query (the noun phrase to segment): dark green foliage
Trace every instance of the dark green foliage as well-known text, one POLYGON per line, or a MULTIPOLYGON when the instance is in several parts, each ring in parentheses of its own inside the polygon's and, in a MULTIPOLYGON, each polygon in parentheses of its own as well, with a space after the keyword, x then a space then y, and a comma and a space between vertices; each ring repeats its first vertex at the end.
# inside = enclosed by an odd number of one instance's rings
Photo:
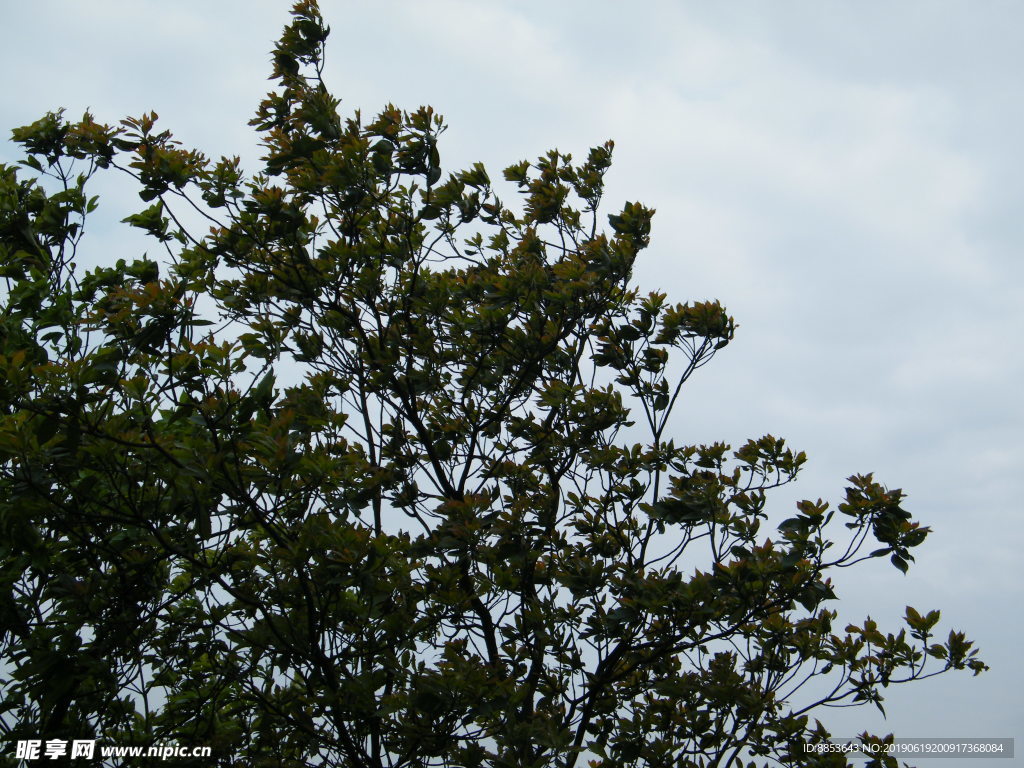
POLYGON ((0 552, 1 702, 3 738, 96 738, 117 744, 210 744, 223 762, 263 766, 631 766, 842 765, 846 758, 806 756, 801 744, 828 736, 808 715, 823 702, 881 702, 885 687, 951 669, 984 669, 962 633, 936 643, 937 612, 906 611, 907 630, 885 635, 872 620, 839 629, 830 572, 863 559, 887 557, 903 572, 928 533, 902 509, 903 493, 853 476, 836 525, 827 503, 802 501, 792 517, 770 525, 765 495, 795 477, 806 458, 769 435, 740 447, 676 445, 664 432, 683 383, 733 338, 734 322, 716 301, 671 305, 663 294, 640 295, 629 283, 634 260, 648 244, 652 210, 630 202, 601 229, 598 211, 613 146, 595 147, 581 164, 559 151, 505 169, 522 205, 501 203, 483 166, 446 174, 438 151, 443 122, 427 107, 408 114, 390 105, 372 120, 340 117, 319 69, 327 31, 313 2, 304 1, 274 52, 275 90, 253 119, 266 149, 264 173, 246 179, 236 158, 214 161, 180 147, 150 114, 112 127, 53 114, 13 133, 27 153, 23 169, 0 168, 0 552), (84 191, 91 175, 107 167, 134 177, 144 206, 124 221, 154 237, 165 256, 118 262, 83 274, 73 262, 93 200, 84 191), (830 674, 818 698, 802 694, 800 680, 830 674), (184 227, 186 209, 205 217, 206 234, 184 227))

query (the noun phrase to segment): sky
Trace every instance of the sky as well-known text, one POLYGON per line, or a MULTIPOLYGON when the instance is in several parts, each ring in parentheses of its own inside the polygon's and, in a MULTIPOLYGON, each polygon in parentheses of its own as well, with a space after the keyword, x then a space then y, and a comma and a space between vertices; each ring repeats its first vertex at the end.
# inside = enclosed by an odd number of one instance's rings
MULTIPOLYGON (((450 170, 481 160, 492 172, 555 147, 582 157, 589 147, 612 138, 617 147, 605 197, 608 212, 633 199, 657 209, 651 241, 634 274, 642 290, 664 290, 673 301, 720 299, 739 323, 736 340, 690 382, 671 427, 676 442, 731 442, 771 432, 811 458, 799 482, 776 495, 772 514, 783 518, 798 498, 841 500, 846 476, 866 472, 908 494, 907 508, 934 531, 906 577, 891 567, 852 569, 836 581, 841 617, 858 621, 867 613, 894 630, 906 605, 943 611, 942 627, 966 630, 993 669, 977 678, 955 673, 889 692, 886 721, 874 709, 837 710, 821 715, 836 736, 871 730, 911 737, 1013 737, 1024 751, 1024 663, 1018 650, 1024 629, 1024 496, 1024 416, 1019 383, 1024 375, 1024 215, 1024 5, 1006 0, 702 2, 575 0, 320 1, 331 31, 326 75, 343 108, 371 115, 389 102, 411 109, 429 103, 449 121, 441 157, 450 170)), ((18 159, 7 132, 61 106, 76 118, 88 107, 102 123, 153 109, 182 142, 214 156, 238 154, 254 170, 260 153, 247 122, 268 87, 269 51, 287 17, 288 3, 250 0, 136 2, 40 0, 0 5, 0 26, 8 31, 0 51, 0 163, 18 159)), ((91 258, 134 257, 148 245, 100 223, 91 258)), ((101 213, 114 222, 139 207, 131 195, 102 182, 101 213)), ((1022 755, 994 765, 1024 764, 1022 755)))

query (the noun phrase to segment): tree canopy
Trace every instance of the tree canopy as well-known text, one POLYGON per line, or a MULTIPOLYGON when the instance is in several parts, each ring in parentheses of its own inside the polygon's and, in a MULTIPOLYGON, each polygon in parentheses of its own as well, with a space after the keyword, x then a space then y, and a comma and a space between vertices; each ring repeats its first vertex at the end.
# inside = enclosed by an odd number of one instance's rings
POLYGON ((904 495, 865 475, 852 475, 843 502, 802 501, 786 516, 768 512, 768 494, 797 476, 806 457, 771 435, 732 447, 678 443, 666 425, 687 380, 733 339, 736 324, 717 300, 674 304, 661 292, 643 293, 630 281, 633 264, 649 240, 653 210, 633 201, 607 217, 599 211, 613 144, 592 148, 582 161, 557 150, 510 166, 496 185, 482 165, 445 173, 439 150, 444 121, 428 107, 343 117, 323 77, 327 29, 313 0, 300 1, 273 52, 273 90, 252 119, 265 147, 262 171, 247 177, 238 158, 210 159, 177 143, 153 113, 106 126, 89 114, 72 123, 58 111, 12 133, 26 153, 20 168, 0 166, 0 628, 0 729, 6 738, 97 738, 117 744, 208 743, 222 761, 264 766, 845 766, 846 756, 809 754, 802 746, 830 736, 816 715, 827 704, 882 704, 886 687, 957 669, 985 670, 964 633, 935 634, 940 612, 906 609, 905 627, 886 632, 873 621, 839 622, 832 574, 866 560, 884 557, 904 573, 929 532, 903 508, 904 495), (124 220, 158 242, 160 257, 112 258, 89 272, 80 268, 94 174, 115 170, 133 179, 144 207, 124 220))

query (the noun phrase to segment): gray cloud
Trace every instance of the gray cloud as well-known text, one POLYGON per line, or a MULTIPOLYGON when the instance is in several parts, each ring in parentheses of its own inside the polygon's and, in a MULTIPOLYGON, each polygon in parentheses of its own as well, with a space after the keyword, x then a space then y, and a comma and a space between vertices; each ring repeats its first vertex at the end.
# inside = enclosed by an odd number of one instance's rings
MULTIPOLYGON (((346 107, 372 112, 391 100, 406 108, 429 102, 450 119, 446 155, 455 166, 482 159, 493 169, 554 147, 578 153, 609 137, 617 141, 608 205, 638 198, 658 209, 653 244, 637 274, 642 285, 666 290, 676 300, 717 296, 742 324, 736 342, 693 381, 674 426, 679 441, 739 440, 766 432, 781 434, 812 457, 803 481, 779 494, 779 515, 797 497, 839 499, 845 475, 874 469, 883 481, 907 489, 912 507, 936 531, 907 578, 890 569, 870 569, 837 586, 851 620, 868 611, 893 623, 907 603, 944 609, 944 619, 976 637, 994 671, 980 678, 948 677, 891 693, 890 720, 879 724, 867 710, 837 712, 835 722, 922 736, 1015 736, 1024 750, 1024 671, 1016 647, 1022 626, 1024 524, 1018 484, 1024 459, 1019 381, 1023 375, 1022 177, 1024 8, 1011 2, 755 3, 470 2, 459 0, 357 4, 325 0, 322 7, 333 30, 328 72, 346 107)), ((282 4, 147 2, 72 4, 40 0, 3 8, 4 28, 21 30, 0 51, 6 76, 2 123, 9 128, 62 104, 74 114, 89 106, 106 122, 153 107, 186 143, 255 160, 258 149, 245 123, 267 86, 268 50, 285 16, 282 4)), ((110 217, 132 203, 111 190, 110 217)), ((99 232, 105 246, 117 244, 113 229, 99 232)))

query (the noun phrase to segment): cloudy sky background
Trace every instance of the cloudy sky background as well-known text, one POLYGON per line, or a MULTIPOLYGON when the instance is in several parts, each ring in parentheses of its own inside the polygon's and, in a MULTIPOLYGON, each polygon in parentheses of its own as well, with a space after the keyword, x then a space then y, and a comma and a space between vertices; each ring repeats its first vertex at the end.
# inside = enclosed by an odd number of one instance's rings
MULTIPOLYGON (((665 290, 673 300, 719 298, 740 323, 736 341, 692 380, 673 426, 677 442, 742 441, 768 432, 785 438, 811 458, 802 480, 776 497, 779 520, 797 497, 840 500, 845 476, 868 471, 909 493, 908 507, 934 531, 907 577, 888 566, 843 572, 837 582, 841 614, 852 621, 869 613, 894 630, 905 605, 943 609, 942 630, 965 628, 993 669, 979 678, 952 674, 890 692, 887 722, 874 709, 834 710, 823 717, 838 736, 868 729, 910 737, 1015 737, 1024 750, 1024 668, 1019 649, 1024 626, 1022 381, 1024 320, 1024 150, 1024 4, 1005 1, 640 3, 441 0, 363 3, 321 0, 332 31, 327 60, 330 84, 346 108, 372 114, 389 101, 407 109, 428 103, 449 119, 441 157, 450 170, 482 160, 492 172, 553 147, 579 155, 608 137, 616 141, 615 164, 608 178, 607 211, 635 199, 657 209, 652 244, 635 274, 642 288, 665 290)), ((63 105, 76 118, 88 106, 103 123, 153 109, 180 140, 213 156, 239 154, 252 170, 260 152, 246 123, 268 86, 269 50, 287 16, 287 2, 35 1, 1 6, 3 97, 0 101, 0 162, 18 159, 7 130, 63 105)), ((132 257, 152 245, 99 222, 88 259, 132 257)), ((103 182, 100 214, 111 223, 138 209, 138 198, 103 182)))

